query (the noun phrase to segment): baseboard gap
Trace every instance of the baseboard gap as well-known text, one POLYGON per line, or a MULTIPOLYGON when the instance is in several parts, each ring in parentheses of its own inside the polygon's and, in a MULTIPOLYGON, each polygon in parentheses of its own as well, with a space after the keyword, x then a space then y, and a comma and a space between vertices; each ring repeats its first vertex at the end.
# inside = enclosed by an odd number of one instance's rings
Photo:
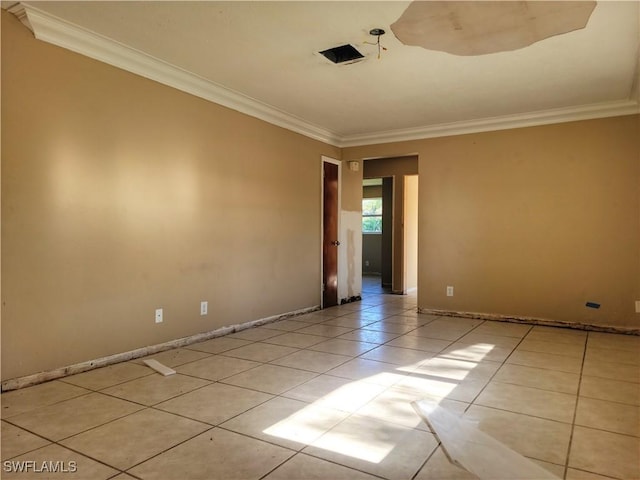
POLYGON ((319 310, 321 306, 317 305, 282 314, 229 326, 224 326, 217 329, 180 338, 159 344, 143 347, 133 350, 46 371, 3 381, 0 385, 0 392, 6 392, 27 387, 91 370, 110 365, 127 361, 165 351, 186 346, 251 328, 268 324, 313 312, 319 310))
POLYGON ((464 312, 424 308, 418 307, 418 313, 442 316, 447 316, 478 319, 514 323, 562 328, 577 330, 640 336, 640 328, 635 328, 597 325, 591 324, 537 318, 535 317, 525 317, 497 314, 493 314, 474 312, 464 312))

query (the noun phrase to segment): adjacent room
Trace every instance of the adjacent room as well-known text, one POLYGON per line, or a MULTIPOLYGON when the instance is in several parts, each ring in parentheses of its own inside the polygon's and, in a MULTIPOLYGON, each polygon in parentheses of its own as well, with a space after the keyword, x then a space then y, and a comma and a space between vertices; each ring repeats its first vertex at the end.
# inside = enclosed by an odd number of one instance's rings
POLYGON ((1 376, 0 415, 2 478, 274 480, 578 479, 640 479, 640 3, 636 1, 515 2, 357 1, 151 2, 9 1, 1 2, 1 376))

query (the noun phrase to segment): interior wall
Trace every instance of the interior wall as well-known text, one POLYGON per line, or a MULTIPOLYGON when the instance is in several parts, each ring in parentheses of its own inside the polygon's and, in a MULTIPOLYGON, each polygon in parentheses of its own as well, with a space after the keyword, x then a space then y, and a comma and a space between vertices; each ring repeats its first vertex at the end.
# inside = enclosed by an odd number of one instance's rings
POLYGON ((361 232, 362 204, 362 163, 358 161, 358 167, 351 166, 346 162, 342 162, 342 173, 341 180, 342 184, 340 225, 339 266, 338 299, 339 303, 361 295, 362 291, 362 236, 361 232))
POLYGON ((401 265, 394 263, 394 238, 401 238, 401 232, 395 231, 394 221, 397 217, 394 207, 394 189, 395 177, 383 177, 382 194, 383 211, 382 220, 381 249, 381 282, 383 287, 392 289, 392 291, 397 291, 401 288, 396 281, 394 289, 394 271, 400 271, 401 265))
MULTIPOLYGON (((394 204, 391 212, 393 221, 392 234, 392 262, 393 266, 392 277, 392 289, 394 293, 402 293, 406 291, 404 283, 405 278, 404 267, 404 176, 418 174, 418 159, 416 155, 405 155, 371 159, 364 161, 364 178, 390 177, 393 184, 393 202, 386 202, 394 204)), ((383 252, 382 265, 384 279, 385 269, 388 265, 383 252)), ((385 216, 389 213, 389 209, 384 209, 385 216)), ((385 247, 383 238, 383 251, 384 253, 385 247)), ((383 226, 383 237, 386 230, 383 226)), ((347 153, 351 149, 345 149, 347 153)))
POLYGON ((640 116, 633 115, 517 129, 349 148, 343 150, 343 159, 395 156, 417 151, 419 158, 419 306, 425 308, 522 316, 596 325, 638 328, 639 314, 635 313, 634 303, 640 296, 640 116), (454 286, 455 296, 446 297, 446 285, 454 286), (586 308, 588 301, 600 303, 600 309, 586 308))
MULTIPOLYGON (((13 15, 2 12, 2 380, 9 379, 159 343, 215 328, 320 305, 320 155, 339 158, 341 150, 35 39, 13 15), (164 308, 164 323, 154 324, 154 309, 164 308), (200 301, 208 301, 209 315, 199 316, 200 301)), ((361 174, 343 174, 343 188, 357 188, 355 203, 348 193, 343 196, 343 208, 359 211, 361 174)))
POLYGON ((418 187, 419 177, 416 175, 404 176, 404 192, 405 196, 404 201, 404 223, 405 227, 404 242, 404 251, 405 265, 404 263, 405 281, 404 283, 406 292, 415 291, 418 285, 418 187))

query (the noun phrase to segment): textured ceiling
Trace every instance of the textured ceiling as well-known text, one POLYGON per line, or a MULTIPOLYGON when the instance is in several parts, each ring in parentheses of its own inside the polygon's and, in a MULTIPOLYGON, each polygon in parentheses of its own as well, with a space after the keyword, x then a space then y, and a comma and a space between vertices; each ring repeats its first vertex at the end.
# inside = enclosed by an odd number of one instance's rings
POLYGON ((391 132, 426 129, 445 125, 524 115, 635 99, 634 86, 638 75, 639 29, 639 2, 598 1, 585 28, 547 38, 520 49, 483 55, 463 56, 402 44, 390 29, 411 3, 400 1, 209 2, 50 2, 26 2, 38 9, 150 55, 292 117, 322 128, 342 140, 377 135, 386 139, 391 132), (365 60, 351 65, 334 65, 317 52, 349 42, 366 56, 365 60), (377 26, 388 31, 380 40, 386 49, 378 60, 375 39, 368 32, 377 26))

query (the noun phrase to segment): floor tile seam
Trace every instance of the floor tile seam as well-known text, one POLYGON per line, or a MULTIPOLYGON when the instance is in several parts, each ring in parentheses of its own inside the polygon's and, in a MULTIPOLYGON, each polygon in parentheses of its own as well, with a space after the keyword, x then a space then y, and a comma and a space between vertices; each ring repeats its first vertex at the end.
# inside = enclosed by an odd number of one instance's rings
MULTIPOLYGON (((583 398, 594 400, 605 401, 605 402, 614 403, 621 405, 630 406, 640 408, 640 399, 638 403, 631 403, 625 402, 618 400, 613 400, 605 398, 590 396, 582 394, 578 394, 578 399, 583 398)), ((632 385, 636 385, 638 384, 634 384, 632 385)))
POLYGON ((129 475, 136 476, 129 471, 161 455, 166 453, 175 448, 205 433, 213 430, 218 427, 212 426, 203 422, 198 422, 210 427, 193 435, 168 447, 157 453, 152 455, 137 463, 133 465, 129 466, 124 470, 117 467, 112 467, 118 469, 129 475))
MULTIPOLYGON (((559 420, 540 416, 527 413, 504 409, 493 406, 484 405, 476 403, 470 403, 465 412, 466 413, 473 406, 496 411, 501 412, 522 416, 537 420, 540 420, 553 423, 561 426, 570 427, 573 425, 569 422, 564 422, 559 420)), ((541 459, 539 459, 545 461, 547 460, 541 459)))
MULTIPOLYGON (((603 345, 598 342, 589 344, 591 343, 586 342, 587 348, 592 348, 604 350, 615 350, 632 351, 636 351, 638 346, 633 345, 633 349, 624 345, 612 345, 612 343, 630 343, 625 341, 620 342, 620 340, 629 338, 638 339, 634 341, 640 344, 640 336, 636 335, 628 335, 621 333, 613 333, 609 335, 615 335, 615 337, 610 339, 609 338, 610 342, 606 340, 603 345)), ((598 333, 597 331, 592 333, 598 333)))
MULTIPOLYGON (((182 347, 184 348, 191 349, 189 350, 203 353, 207 353, 211 355, 218 355, 223 352, 210 352, 203 350, 193 349, 195 348, 182 347)), ((250 341, 251 343, 255 343, 256 342, 250 341)), ((232 347, 235 348, 240 348, 238 347, 232 347)), ((225 349, 224 351, 226 351, 225 349)))
MULTIPOLYGON (((589 370, 593 370, 594 365, 601 366, 605 365, 611 368, 617 368, 624 367, 629 368, 629 367, 637 373, 636 378, 639 380, 635 382, 631 381, 628 383, 640 383, 640 366, 633 365, 629 365, 624 363, 608 362, 598 362, 591 360, 586 359, 585 364, 589 370)), ((586 377, 597 377, 598 375, 586 373, 586 377)), ((611 378, 611 380, 616 380, 615 378, 611 378)), ((621 380, 622 382, 627 381, 625 380, 621 380)), ((601 377, 604 378, 610 378, 608 377, 601 377)))
POLYGON ((584 425, 586 424, 576 422, 575 425, 576 426, 589 429, 607 433, 629 437, 636 440, 640 441, 640 432, 633 434, 630 433, 611 430, 604 428, 591 425, 584 425))
MULTIPOLYGON (((291 390, 298 387, 303 384, 308 382, 314 379, 318 376, 323 375, 316 372, 312 372, 300 370, 305 373, 313 373, 316 375, 303 382, 277 393, 269 392, 263 390, 259 390, 248 386, 240 385, 236 385, 232 383, 228 383, 223 381, 218 381, 216 382, 221 384, 239 388, 243 388, 255 392, 266 394, 273 396, 279 396, 290 391, 291 390)), ((227 377, 223 380, 229 379, 231 377, 227 377)), ((287 366, 282 368, 288 368, 287 366)), ((243 371, 239 373, 244 373, 243 371)))
POLYGON ((201 379, 209 382, 186 392, 183 392, 173 396, 151 405, 146 406, 150 408, 154 408, 163 403, 180 397, 186 395, 193 393, 197 391, 216 384, 217 381, 201 379))
POLYGON ((149 408, 148 406, 126 400, 123 400, 136 405, 142 407, 134 411, 118 416, 107 421, 90 427, 80 431, 74 433, 65 437, 60 438, 56 439, 47 437, 42 433, 37 433, 29 429, 14 423, 7 422, 22 429, 30 433, 38 436, 53 443, 59 444, 63 446, 61 442, 68 440, 76 436, 104 426, 116 421, 130 416, 143 411, 149 408))
POLYGON ((366 331, 383 333, 394 334, 398 334, 401 336, 406 334, 417 329, 418 327, 413 328, 409 330, 402 332, 395 332, 387 330, 378 330, 370 329, 365 327, 361 327, 356 330, 362 330, 366 331))
POLYGON ((345 328, 349 330, 350 331, 343 332, 336 335, 334 335, 328 336, 323 334, 305 333, 298 331, 295 333, 299 333, 304 335, 308 335, 319 336, 327 338, 335 338, 341 335, 347 334, 359 329, 360 328, 344 327, 340 327, 331 325, 317 324, 316 325, 322 325, 328 327, 341 328, 345 328))
POLYGON ((640 379, 637 381, 628 380, 624 379, 617 378, 598 375, 588 374, 590 375, 582 375, 585 377, 594 378, 592 379, 607 380, 616 381, 624 383, 639 385, 640 387, 640 379))
MULTIPOLYGON (((288 347, 280 345, 270 344, 265 345, 272 346, 279 346, 288 348, 292 348, 296 351, 286 353, 280 356, 267 360, 260 360, 251 358, 243 357, 238 357, 230 355, 225 355, 229 352, 222 353, 219 355, 228 358, 251 361, 267 364, 271 362, 293 354, 305 349, 294 347, 288 347)), ((260 343, 259 341, 255 343, 260 343)), ((238 348, 243 348, 242 346, 238 348)))
MULTIPOLYGON (((397 367, 399 367, 403 365, 394 364, 387 362, 382 361, 380 360, 376 360, 368 358, 362 356, 369 352, 366 352, 359 355, 353 359, 352 360, 356 359, 360 359, 379 363, 381 364, 393 366, 397 371, 397 367)), ((333 368, 332 367, 329 371, 333 370, 333 368)), ((334 367, 334 368, 338 368, 339 367, 334 367)), ((381 346, 383 345, 378 345, 381 346)))
POLYGON ((86 453, 84 453, 75 448, 68 446, 62 444, 58 442, 52 442, 62 448, 66 449, 100 464, 117 471, 118 473, 114 474, 111 478, 115 476, 120 475, 126 471, 122 469, 109 464, 104 461, 94 457, 86 453))
MULTIPOLYGON (((268 363, 263 363, 263 366, 270 366, 295 370, 306 373, 313 373, 317 376, 318 376, 323 374, 327 372, 319 372, 310 370, 306 370, 302 368, 287 366, 274 364, 267 362, 268 363)), ((352 360, 352 358, 351 358, 347 360, 346 359, 344 363, 348 362, 352 360)), ((333 367, 329 370, 336 368, 340 365, 333 367)), ((304 381, 304 383, 311 380, 311 379, 304 381)), ((238 375, 242 373, 245 373, 241 371, 238 375)), ((319 352, 322 353, 324 352, 319 352)), ((296 387, 291 387, 294 388, 296 387)))
POLYGON ((259 476, 257 480, 262 480, 267 477, 276 470, 290 461, 294 458, 299 454, 299 452, 295 452, 294 454, 286 458, 281 462, 267 472, 263 475, 259 476))
MULTIPOLYGON (((583 469, 585 468, 580 468, 573 466, 572 466, 568 468, 570 468, 577 471, 582 472, 588 473, 596 475, 601 476, 605 479, 618 480, 626 480, 620 477, 613 477, 600 473, 593 471, 583 469)), ((628 480, 630 479, 625 479, 628 480)))
MULTIPOLYGON (((140 380, 143 378, 151 378, 151 375, 134 379, 115 385, 111 386, 95 392, 93 393, 99 393, 110 396, 114 397, 115 395, 110 394, 105 390, 113 389, 111 388, 121 387, 126 385, 140 380)), ((175 374, 171 374, 171 376, 176 375, 193 378, 190 376, 176 371, 175 374)), ((203 379, 199 379, 207 381, 211 383, 211 380, 203 379)), ((162 377, 158 377, 158 379, 163 379, 164 377, 163 375, 162 377)), ((178 366, 175 366, 176 369, 182 366, 182 365, 178 366)), ((155 372, 155 375, 162 375, 156 372, 155 372)), ((138 402, 133 402, 136 403, 138 402)))
MULTIPOLYGON (((305 369, 301 367, 299 368, 295 367, 291 367, 287 365, 281 365, 270 362, 268 365, 272 365, 279 366, 287 368, 292 368, 306 372, 311 373, 316 373, 321 375, 333 369, 333 368, 337 368, 354 359, 348 355, 349 358, 334 366, 324 371, 313 370, 305 369)), ((326 353, 330 355, 339 355, 337 354, 333 354, 326 352, 322 352, 312 351, 318 353, 326 353)), ((273 361, 277 361, 277 359, 273 361)), ((344 355, 342 356, 348 356, 344 355)))
MULTIPOLYGON (((609 361, 605 361, 607 362, 602 362, 604 363, 613 364, 621 366, 631 367, 640 369, 640 364, 636 363, 623 362, 609 361)), ((590 358, 590 362, 594 362, 595 361, 591 359, 590 358)))
POLYGON ((449 353, 442 351, 431 358, 439 358, 445 360, 451 360, 465 362, 476 363, 478 366, 482 364, 498 364, 503 365, 503 361, 499 360, 484 359, 484 358, 480 360, 459 358, 454 356, 450 356, 449 353))
MULTIPOLYGON (((357 472, 361 473, 383 480, 390 480, 386 477, 383 477, 376 474, 371 473, 355 468, 341 464, 335 461, 312 455, 313 454, 302 452, 304 451, 299 451, 294 455, 282 463, 284 464, 290 461, 297 456, 304 456, 313 458, 321 460, 331 464, 357 472)), ((263 480, 268 474, 260 478, 260 480, 263 480)))
POLYGON ((499 384, 510 385, 529 389, 538 390, 544 392, 555 393, 563 395, 569 395, 567 396, 577 397, 577 393, 572 393, 563 391, 553 390, 548 388, 544 388, 530 385, 525 385, 508 381, 498 380, 492 379, 492 382, 499 384))
POLYGON ((20 453, 13 456, 2 459, 2 462, 12 460, 45 447, 56 444, 56 442, 47 438, 46 438, 41 435, 24 428, 18 425, 14 424, 10 422, 6 422, 14 427, 24 431, 43 440, 47 442, 46 444, 20 453))
MULTIPOLYGON (((0 415, 0 420, 7 420, 18 416, 27 413, 33 412, 40 409, 52 406, 71 400, 75 399, 95 393, 99 393, 101 392, 92 390, 88 389, 84 389, 87 391, 77 395, 57 401, 43 405, 27 410, 17 413, 8 415, 10 417, 5 417, 4 415, 0 415)), ((25 388, 30 388, 29 386, 25 388)))
MULTIPOLYGON (((215 382, 210 380, 206 380, 208 383, 199 387, 193 390, 189 390, 188 392, 184 392, 167 398, 156 403, 150 404, 141 403, 140 401, 132 400, 127 398, 121 397, 111 393, 101 392, 104 395, 110 397, 114 399, 120 400, 135 404, 147 408, 151 408, 159 404, 173 399, 179 397, 183 395, 215 383, 215 382)), ((199 380, 204 380, 203 378, 199 380)))
MULTIPOLYGON (((586 357, 586 346, 583 351, 579 373, 579 377, 578 388, 576 394, 576 399, 574 409, 573 418, 571 424, 570 434, 565 457, 565 461, 563 478, 566 478, 569 466, 571 452, 573 444, 573 440, 575 429, 578 410, 578 401, 579 401, 582 384, 583 376, 584 365, 586 357)), ((586 337, 585 345, 587 345, 589 340, 590 334, 588 331, 586 337)))
MULTIPOLYGON (((607 360, 606 363, 614 363, 617 365, 628 365, 634 367, 639 367, 640 369, 640 360, 632 362, 628 361, 612 360, 607 360)), ((592 356, 590 355, 589 354, 589 350, 586 351, 586 356, 592 356)), ((597 362, 600 360, 594 360, 590 359, 588 360, 597 362)), ((619 351, 617 350, 611 350, 614 351, 619 351)))
MULTIPOLYGON (((304 446, 299 449, 297 449, 270 441, 264 438, 260 438, 252 435, 248 433, 234 430, 227 426, 223 423, 213 427, 215 428, 223 430, 230 433, 242 436, 249 439, 254 440, 261 442, 287 450, 295 453, 299 453, 304 448, 309 445, 303 443, 304 446)), ((303 444, 302 443, 295 440, 287 440, 293 443, 303 444)))
POLYGON ((545 346, 552 346, 549 348, 554 348, 555 345, 559 351, 564 351, 572 349, 576 350, 580 349, 579 353, 574 354, 564 353, 560 353, 552 352, 541 350, 533 350, 533 348, 545 348, 543 347, 529 346, 527 341, 523 339, 523 343, 518 347, 525 351, 530 351, 544 353, 552 353, 558 355, 574 357, 582 357, 585 352, 585 348, 579 347, 574 347, 573 345, 564 343, 560 343, 544 340, 538 340, 534 341, 545 346))
MULTIPOLYGON (((543 416, 540 414, 536 414, 532 412, 527 412, 510 409, 511 407, 502 408, 494 405, 490 405, 482 403, 478 403, 474 402, 474 405, 483 407, 490 408, 516 414, 523 415, 544 420, 554 421, 554 422, 563 424, 569 426, 573 425, 571 420, 561 420, 556 417, 552 418, 548 416, 543 416)), ((573 408, 575 411, 575 402, 573 408)), ((571 416, 573 417, 573 412, 571 416)))
MULTIPOLYGON (((130 472, 126 471, 122 472, 126 475, 130 476, 136 480, 145 480, 140 477, 130 472)), ((116 478, 119 474, 116 475, 106 480, 112 480, 116 478)))
POLYGON ((399 348, 403 348, 405 349, 423 352, 433 354, 432 358, 439 354, 444 350, 448 348, 449 348, 450 345, 448 345, 442 349, 437 351, 431 350, 426 350, 418 348, 409 347, 403 346, 401 347, 396 345, 392 345, 382 344, 382 345, 399 348))
MULTIPOLYGON (((304 335, 310 337, 322 337, 323 339, 334 338, 336 337, 327 337, 320 335, 306 333, 294 332, 286 332, 289 333, 300 335, 304 335)), ((253 342, 255 343, 259 342, 263 343, 267 343, 273 345, 280 345, 282 344, 272 343, 271 343, 267 340, 271 340, 277 338, 277 336, 273 336, 275 337, 271 337, 253 342)), ((293 347, 296 348, 307 348, 305 347, 293 347)), ((281 345, 283 346, 289 346, 291 345, 281 345)), ((345 333, 349 333, 351 332, 347 332, 345 333)), ((320 340, 319 342, 316 343, 320 343, 320 340)))
MULTIPOLYGON (((537 368, 543 370, 553 371, 557 372, 568 373, 576 375, 579 375, 579 373, 575 371, 565 370, 561 370, 557 368, 553 368, 540 366, 535 366, 522 363, 516 363, 516 361, 508 361, 511 356, 510 354, 504 362, 504 364, 521 366, 524 367, 537 368)), ((535 352, 529 352, 532 353, 537 353, 535 352)))
MULTIPOLYGON (((495 336, 499 337, 519 339, 520 340, 524 340, 528 336, 531 331, 531 327, 523 334, 516 334, 518 335, 513 334, 509 335, 505 333, 489 331, 490 332, 479 331, 481 332, 474 332, 480 335, 495 336)), ((500 322, 492 321, 496 324, 503 324, 506 322, 500 322)), ((491 320, 485 320, 485 322, 491 322, 491 320)), ((480 325, 478 327, 474 327, 476 330, 480 325)), ((488 325, 493 325, 492 323, 488 325)))
MULTIPOLYGON (((473 404, 474 405, 476 401, 484 391, 501 369, 506 363, 509 358, 514 354, 515 348, 522 343, 523 339, 521 339, 518 343, 505 359, 501 363, 501 367, 497 368, 494 373, 493 373, 485 384, 480 390, 473 398, 472 400, 468 402, 468 406, 464 409, 465 414, 473 404)), ((483 323, 475 327, 476 328, 483 323)))
MULTIPOLYGON (((63 377, 56 380, 64 383, 88 390, 92 392, 99 392, 102 390, 123 384, 133 380, 135 380, 149 376, 153 375, 153 371, 149 372, 139 376, 121 381, 118 381, 118 383, 111 384, 103 387, 97 388, 88 387, 75 384, 68 381, 67 377, 63 377)), ((91 371, 98 371, 102 368, 107 368, 105 367, 100 367, 91 371)), ((131 361, 120 362, 123 363, 128 363, 131 361)), ((140 366, 142 365, 136 364, 140 366)))
MULTIPOLYGON (((322 457, 318 454, 314 454, 311 452, 304 452, 308 447, 312 447, 314 445, 309 445, 303 448, 297 455, 303 455, 334 464, 335 465, 362 473, 381 480, 390 480, 390 477, 384 477, 374 473, 364 471, 342 463, 338 463, 337 461, 322 457)), ((320 448, 319 446, 314 448, 320 448)))
POLYGON ((317 323, 307 323, 303 324, 302 322, 298 322, 296 323, 301 323, 302 326, 297 328, 284 329, 272 328, 275 330, 286 333, 291 332, 295 332, 302 329, 315 325, 324 323, 325 322, 317 323))
MULTIPOLYGON (((16 417, 27 413, 32 414, 39 410, 40 410, 62 404, 66 401, 68 401, 80 398, 84 396, 88 396, 94 394, 102 395, 103 396, 112 398, 116 400, 122 401, 140 406, 144 408, 149 407, 141 403, 122 398, 109 394, 105 392, 97 391, 92 391, 85 395, 83 395, 45 406, 39 407, 36 409, 30 410, 11 417, 8 419, 1 419, 15 426, 18 426, 17 423, 11 422, 9 420, 16 417)), ((21 428, 27 430, 23 427, 19 427, 21 428)))
MULTIPOLYGON (((246 389, 252 391, 268 395, 269 397, 242 411, 236 414, 217 423, 213 423, 203 420, 187 416, 187 415, 163 409, 159 407, 160 403, 148 408, 150 408, 160 412, 167 413, 190 420, 209 425, 213 427, 217 427, 222 424, 248 412, 272 400, 281 395, 269 394, 263 392, 259 392, 255 390, 251 389, 246 389)), ((227 386, 244 389, 246 387, 239 387, 234 385, 224 384, 220 384, 227 386)))
POLYGON ((587 349, 584 345, 575 343, 555 341, 546 339, 529 338, 528 336, 524 338, 531 342, 546 343, 550 343, 559 346, 559 347, 580 348, 583 350, 587 349))
POLYGON ((321 350, 317 350, 313 349, 314 346, 309 347, 305 350, 307 350, 320 353, 331 353, 329 354, 348 356, 352 358, 352 359, 357 358, 362 355, 376 348, 381 345, 377 345, 363 352, 356 354, 335 353, 335 352, 321 350))
MULTIPOLYGON (((194 374, 190 374, 182 372, 176 372, 182 375, 191 377, 212 382, 220 382, 220 381, 245 372, 253 370, 265 364, 261 362, 256 362, 252 362, 257 364, 250 367, 245 370, 221 377, 212 380, 207 378, 202 377, 198 377, 198 376, 194 374)), ((232 357, 225 357, 228 358, 234 358, 232 357)))
MULTIPOLYGON (((433 450, 428 456, 411 478, 411 480, 414 480, 428 463, 432 459, 436 453, 438 449, 442 447, 442 450, 448 461, 453 465, 455 465, 454 460, 450 459, 449 455, 445 450, 438 436, 432 431, 430 426, 428 426, 429 430, 433 435, 437 443, 435 448, 433 450)), ((421 418, 421 422, 423 421, 421 418)))
MULTIPOLYGON (((190 360, 183 363, 180 363, 171 365, 165 364, 168 367, 173 369, 192 363, 217 355, 212 353, 197 351, 200 353, 207 353, 207 356, 199 358, 194 360, 190 360)), ((139 363, 131 362, 129 363, 134 363, 141 366, 145 366, 147 365, 143 363, 139 363)), ((148 359, 156 359, 152 356, 149 356, 148 359)), ((140 357, 145 359, 148 357, 140 357)))

